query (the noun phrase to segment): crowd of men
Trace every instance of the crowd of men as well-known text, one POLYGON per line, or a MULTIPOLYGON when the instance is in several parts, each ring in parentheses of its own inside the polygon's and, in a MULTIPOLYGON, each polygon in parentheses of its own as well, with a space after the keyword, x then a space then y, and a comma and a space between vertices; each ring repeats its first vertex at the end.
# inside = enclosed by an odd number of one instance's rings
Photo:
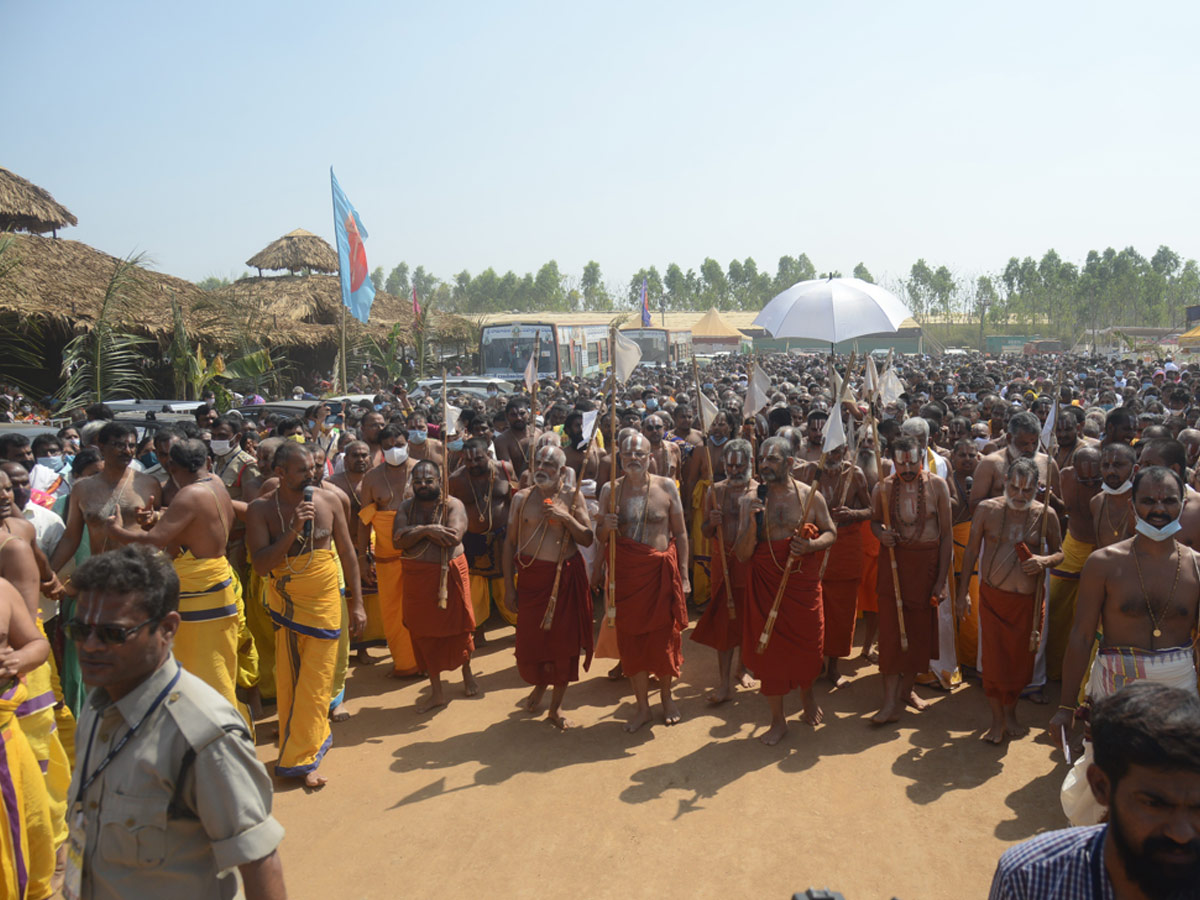
MULTIPOLYGON (((449 702, 443 677, 460 671, 466 695, 478 692, 470 658, 493 614, 514 625, 516 669, 532 689, 524 705, 567 729, 566 689, 597 656, 614 661, 607 677, 629 679, 636 701, 627 732, 653 722, 652 687, 667 726, 682 720, 673 692, 687 645, 715 650, 711 706, 757 684, 770 718, 760 740, 775 745, 789 732, 784 698, 799 690, 804 724, 823 721, 816 681, 843 688, 856 644, 882 675, 873 725, 883 727, 927 706, 916 687, 951 691, 967 677, 980 679, 989 709, 980 736, 995 745, 1027 733, 1016 713, 1021 697, 1043 704, 1046 683, 1061 680, 1061 704, 1039 722, 1066 747, 1088 707, 1134 680, 1153 680, 1196 695, 1195 649, 1199 577, 1200 369, 1064 357, 965 361, 897 360, 890 380, 855 358, 720 357, 700 371, 644 366, 615 390, 600 376, 541 383, 532 397, 498 384, 479 395, 452 391, 450 423, 438 397, 411 398, 401 389, 361 404, 314 400, 302 418, 222 412, 205 402, 188 423, 139 428, 98 404, 58 434, 0 436, 0 606, 9 623, 1 661, 0 727, 6 746, 27 742, 36 775, 18 793, 32 813, 20 817, 26 896, 39 897, 45 856, 92 855, 106 819, 89 823, 86 799, 106 784, 87 760, 111 760, 125 743, 104 716, 122 705, 130 735, 153 701, 188 693, 176 747, 246 758, 247 737, 273 704, 278 715, 276 776, 322 787, 321 764, 344 710, 348 666, 386 644, 391 677, 429 679, 415 711, 424 714, 449 702), (116 667, 141 647, 148 667, 133 686, 117 677, 116 667), (240 714, 232 719, 202 706, 215 697, 240 714), (129 606, 131 592, 159 599, 129 606)), ((221 860, 268 895, 280 877, 268 860, 281 836, 269 814, 269 790, 247 814, 254 834, 221 860)), ((1099 822, 1089 742, 1063 787, 1063 808, 1075 825, 1099 822)), ((119 848, 135 858, 144 851, 135 840, 119 848)))

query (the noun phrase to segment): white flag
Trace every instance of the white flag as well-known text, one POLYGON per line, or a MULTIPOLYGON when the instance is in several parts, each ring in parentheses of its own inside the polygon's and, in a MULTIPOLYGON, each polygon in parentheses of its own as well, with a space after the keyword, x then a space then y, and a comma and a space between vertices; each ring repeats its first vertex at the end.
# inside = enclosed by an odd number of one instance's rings
POLYGON ((590 444, 596 428, 600 413, 599 409, 585 412, 582 419, 582 437, 576 449, 583 450, 590 444))
POLYGON ((887 369, 880 378, 880 400, 885 405, 899 402, 902 394, 905 390, 904 385, 895 371, 894 366, 887 369))
POLYGON ((769 377, 761 367, 755 365, 749 382, 747 392, 743 406, 743 412, 746 417, 754 416, 768 401, 768 393, 771 386, 769 377))
POLYGON ((835 404, 827 421, 822 450, 823 455, 847 444, 846 435, 843 425, 840 404, 835 404))
POLYGON ((872 402, 879 389, 879 376, 875 364, 873 356, 868 356, 865 379, 863 387, 864 399, 872 402))
POLYGON ((535 341, 535 345, 524 371, 524 382, 528 391, 532 394, 537 380, 537 347, 535 341))
POLYGON ((443 438, 447 440, 449 435, 458 433, 459 429, 459 420, 461 415, 462 409, 451 404, 447 404, 445 417, 443 438))
POLYGON ((701 422, 701 430, 707 435, 715 418, 718 413, 716 405, 701 391, 698 396, 698 405, 701 422))
POLYGON ((1052 407, 1041 432, 1040 441, 1040 446, 1045 452, 1049 452, 1055 437, 1056 422, 1058 411, 1058 401, 1056 400, 1052 407))
POLYGON ((642 355, 640 348, 633 340, 623 335, 620 331, 615 331, 615 351, 613 363, 615 368, 617 381, 627 382, 633 371, 641 361, 642 355))

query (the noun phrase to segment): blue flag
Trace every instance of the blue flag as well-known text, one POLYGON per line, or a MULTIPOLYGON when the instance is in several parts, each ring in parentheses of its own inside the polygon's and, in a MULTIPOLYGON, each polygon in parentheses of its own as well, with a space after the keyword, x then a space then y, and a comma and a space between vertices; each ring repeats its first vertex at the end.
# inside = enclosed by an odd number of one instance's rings
POLYGON ((642 327, 649 327, 651 324, 651 316, 648 305, 647 277, 644 277, 643 282, 641 296, 641 309, 642 327))
POLYGON ((342 300, 353 316, 361 322, 367 323, 376 288, 370 278, 364 242, 368 234, 358 214, 343 192, 331 167, 331 180, 336 242, 338 254, 342 300))

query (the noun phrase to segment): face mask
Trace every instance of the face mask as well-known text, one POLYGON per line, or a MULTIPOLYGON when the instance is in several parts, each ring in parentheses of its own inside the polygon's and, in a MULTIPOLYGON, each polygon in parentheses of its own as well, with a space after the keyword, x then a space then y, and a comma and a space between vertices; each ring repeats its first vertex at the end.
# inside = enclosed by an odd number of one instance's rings
POLYGON ((306 420, 306 426, 309 430, 313 430, 315 428, 316 424, 315 420, 306 420))
POLYGON ((728 436, 722 437, 711 436, 710 439, 713 445, 718 447, 722 445, 727 442, 728 436))
POLYGON ((411 443, 414 443, 419 445, 425 443, 427 436, 427 432, 423 430, 413 429, 408 430, 408 438, 411 443))
POLYGON ((63 462, 62 467, 65 468, 69 467, 75 456, 72 452, 71 454, 64 454, 62 458, 63 462))
POLYGON ((1132 488, 1132 480, 1126 480, 1123 484, 1116 488, 1112 488, 1106 483, 1101 483, 1101 490, 1108 495, 1119 495, 1127 493, 1132 488))
POLYGON ((49 468, 55 472, 61 472, 64 467, 65 463, 63 455, 55 457, 38 457, 36 461, 38 465, 49 468))
POLYGON ((233 445, 231 440, 221 440, 213 439, 210 443, 210 447, 213 453, 218 457, 222 457, 230 453, 233 445))
POLYGON ((449 442, 448 447, 451 451, 458 452, 462 450, 464 445, 464 440, 460 439, 449 442))
POLYGON ((1140 534, 1155 541, 1160 542, 1172 537, 1181 530, 1181 525, 1179 519, 1175 519, 1166 526, 1160 529, 1153 526, 1139 517, 1136 517, 1135 529, 1140 534))
POLYGON ((383 404, 374 404, 374 410, 378 412, 383 410, 383 404))
POLYGON ((491 390, 489 389, 486 393, 489 398, 493 398, 498 395, 496 394, 499 393, 495 390, 491 390))
POLYGON ((285 439, 289 440, 294 441, 301 444, 306 443, 305 435, 301 434, 292 434, 285 439))
POLYGON ((148 452, 138 459, 146 469, 152 468, 158 464, 157 454, 153 452, 148 452))
POLYGON ((658 403, 656 399, 651 399, 646 402, 646 409, 650 411, 654 411, 658 409, 658 403))
POLYGON ((14 485, 12 488, 13 494, 13 502, 16 507, 23 510, 29 501, 31 493, 29 488, 20 488, 14 485))
POLYGON ((409 452, 407 446, 389 448, 383 451, 384 460, 388 465, 397 466, 402 465, 408 458, 409 452))

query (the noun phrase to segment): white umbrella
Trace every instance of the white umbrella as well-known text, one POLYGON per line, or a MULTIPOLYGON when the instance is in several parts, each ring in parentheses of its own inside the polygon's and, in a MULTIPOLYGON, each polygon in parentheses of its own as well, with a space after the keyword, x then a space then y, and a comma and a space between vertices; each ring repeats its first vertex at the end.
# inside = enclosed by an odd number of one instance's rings
POLYGON ((890 292, 877 285, 854 278, 828 278, 800 282, 776 295, 756 317, 753 324, 762 327, 774 338, 804 338, 823 341, 833 344, 870 334, 899 331, 900 324, 912 314, 902 301, 890 292))

